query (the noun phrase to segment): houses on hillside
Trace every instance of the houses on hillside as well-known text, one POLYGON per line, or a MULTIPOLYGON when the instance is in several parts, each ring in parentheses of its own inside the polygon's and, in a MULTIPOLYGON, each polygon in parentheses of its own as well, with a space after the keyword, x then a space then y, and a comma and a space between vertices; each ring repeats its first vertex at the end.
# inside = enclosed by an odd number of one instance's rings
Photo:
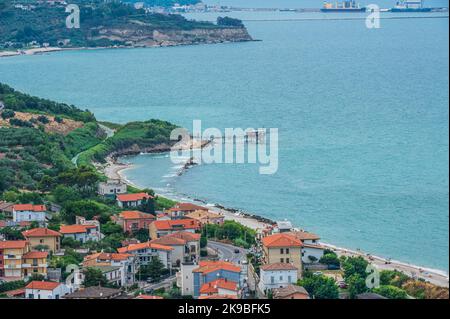
POLYGON ((106 182, 103 182, 99 183, 98 188, 98 194, 102 196, 104 196, 108 198, 116 199, 116 196, 120 194, 126 194, 127 192, 127 185, 120 180, 116 179, 111 179, 106 182))
POLYGON ((188 214, 198 211, 208 211, 208 209, 204 207, 190 203, 178 203, 171 208, 167 211, 167 212, 171 219, 183 218, 188 214))
POLYGON ((173 220, 157 220, 150 224, 149 229, 150 239, 156 239, 164 236, 170 234, 181 231, 191 232, 194 233, 200 230, 201 226, 197 220, 191 219, 177 219, 173 220))
POLYGON ((47 263, 48 252, 39 252, 31 251, 30 243, 25 240, 17 240, 15 241, 0 241, 0 277, 11 278, 16 278, 20 279, 27 278, 33 274, 38 274, 46 276, 48 264, 47 263))
POLYGON ((138 211, 122 211, 116 219, 116 223, 122 226, 124 232, 134 232, 141 229, 148 229, 151 223, 157 219, 154 215, 145 213, 138 211))
POLYGON ((201 225, 214 224, 218 225, 222 225, 224 222, 224 216, 207 210, 206 211, 202 210, 198 210, 193 212, 192 212, 185 215, 186 218, 189 218, 197 220, 201 225))
POLYGON ((62 236, 62 234, 56 231, 46 228, 35 228, 29 230, 23 231, 22 234, 24 237, 30 244, 33 249, 39 248, 39 250, 47 250, 54 253, 60 250, 61 246, 60 239, 62 236))
POLYGON ((258 286, 261 292, 267 293, 267 291, 277 288, 283 288, 289 285, 296 283, 298 278, 298 269, 293 264, 287 263, 274 263, 270 264, 265 264, 260 267, 260 281, 258 286))
POLYGON ((199 261, 200 245, 200 234, 193 233, 189 232, 181 231, 180 232, 169 234, 159 238, 150 241, 150 243, 157 244, 165 246, 169 246, 173 248, 173 250, 171 253, 170 260, 173 267, 180 267, 182 262, 191 261, 199 261))
POLYGON ((263 256, 263 260, 265 264, 283 263, 290 264, 294 265, 297 269, 298 276, 300 277, 303 269, 302 260, 302 248, 303 244, 300 240, 293 236, 285 233, 276 234, 264 237, 262 240, 263 256))
POLYGON ((30 222, 34 221, 40 223, 42 226, 46 221, 46 217, 47 209, 45 205, 21 204, 13 205, 13 209, 12 213, 14 222, 23 222, 25 221, 30 222))
POLYGON ((101 234, 99 231, 97 226, 93 225, 79 225, 76 224, 72 225, 60 225, 60 232, 64 238, 71 238, 81 243, 85 243, 89 241, 99 241, 101 238, 101 234))
POLYGON ((72 292, 71 288, 62 283, 57 282, 37 281, 31 281, 25 288, 25 299, 59 299, 68 294, 72 292))
POLYGON ((174 249, 173 247, 159 244, 153 243, 149 241, 144 243, 134 244, 125 247, 117 248, 118 252, 122 254, 130 254, 135 256, 137 260, 139 266, 149 264, 153 258, 159 258, 164 267, 170 270, 172 265, 171 260, 171 253, 174 249))
POLYGON ((130 208, 137 207, 143 204, 144 201, 149 199, 153 199, 154 198, 150 195, 145 193, 137 193, 133 194, 118 194, 116 197, 118 206, 122 208, 130 208))

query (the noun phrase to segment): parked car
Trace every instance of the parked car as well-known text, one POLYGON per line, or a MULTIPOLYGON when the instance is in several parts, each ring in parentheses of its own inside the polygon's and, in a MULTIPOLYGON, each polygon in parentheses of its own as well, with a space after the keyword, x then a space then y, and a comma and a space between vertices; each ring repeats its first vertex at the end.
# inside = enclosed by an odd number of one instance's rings
POLYGON ((318 276, 323 275, 323 272, 319 271, 317 271, 313 273, 313 275, 318 276))
POLYGON ((348 286, 345 281, 339 281, 338 283, 338 287, 342 289, 344 289, 348 288, 348 286))
POLYGON ((236 248, 234 251, 234 253, 239 254, 240 252, 240 250, 236 248))

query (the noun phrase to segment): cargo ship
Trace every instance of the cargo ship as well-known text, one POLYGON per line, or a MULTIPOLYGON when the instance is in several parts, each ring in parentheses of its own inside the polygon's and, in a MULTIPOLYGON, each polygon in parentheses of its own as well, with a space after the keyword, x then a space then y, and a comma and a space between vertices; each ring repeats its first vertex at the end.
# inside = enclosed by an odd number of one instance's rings
POLYGON ((365 12, 367 8, 363 7, 360 7, 359 3, 357 3, 353 0, 349 0, 349 1, 338 2, 334 3, 327 2, 325 1, 322 8, 320 10, 323 12, 365 12))
POLYGON ((391 12, 431 12, 433 8, 427 8, 423 7, 423 1, 421 0, 403 0, 405 1, 401 1, 397 2, 395 7, 391 9, 391 12))

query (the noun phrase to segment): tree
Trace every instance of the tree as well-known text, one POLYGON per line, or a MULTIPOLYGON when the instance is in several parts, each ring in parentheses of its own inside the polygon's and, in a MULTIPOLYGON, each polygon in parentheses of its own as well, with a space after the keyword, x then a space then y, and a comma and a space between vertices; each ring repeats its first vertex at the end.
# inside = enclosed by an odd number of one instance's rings
POLYGON ((24 238, 21 231, 18 230, 8 226, 9 227, 5 227, 2 229, 0 229, 0 234, 2 234, 5 238, 7 240, 24 240, 24 238))
POLYGON ((331 253, 327 253, 322 256, 319 261, 320 263, 328 265, 338 266, 340 265, 340 261, 337 255, 333 252, 331 253))
POLYGON ((405 274, 399 271, 395 270, 382 270, 380 273, 380 285, 391 285, 400 288, 404 285, 403 284, 412 279, 405 274))
POLYGON ((201 236, 200 241, 200 248, 205 248, 207 245, 207 237, 203 236, 201 236))
POLYGON ((298 281, 298 285, 303 286, 308 292, 312 298, 317 299, 338 299, 339 295, 338 287, 337 286, 332 278, 327 277, 323 275, 316 275, 306 274, 303 279, 298 281))
POLYGON ((359 294, 364 293, 368 291, 368 288, 365 281, 365 278, 361 277, 359 274, 355 273, 348 278, 347 277, 346 282, 348 286, 348 290, 350 298, 353 299, 359 294))
POLYGON ((363 257, 360 256, 356 257, 350 257, 343 259, 342 266, 344 270, 344 277, 346 280, 355 274, 359 275, 361 278, 365 279, 367 276, 366 270, 369 263, 363 258, 363 257))
POLYGON ((65 237, 61 242, 61 246, 64 247, 73 248, 77 248, 81 247, 81 243, 78 241, 70 237, 65 237))
POLYGON ((146 242, 150 240, 149 229, 145 228, 143 228, 133 232, 132 236, 137 239, 141 242, 146 242))
POLYGON ((218 17, 217 20, 217 25, 221 26, 238 27, 242 27, 244 26, 241 20, 233 18, 227 16, 225 17, 218 17))
POLYGON ((98 286, 105 287, 109 286, 108 282, 106 278, 101 271, 101 270, 95 268, 89 267, 83 270, 84 277, 85 275, 84 281, 84 285, 85 287, 98 286))
POLYGON ((383 296, 389 299, 407 299, 408 297, 406 291, 397 287, 389 285, 383 285, 381 286, 373 289, 373 292, 383 296))
POLYGON ((141 266, 139 269, 138 274, 138 278, 145 279, 143 280, 150 279, 153 281, 158 281, 161 277, 162 276, 168 273, 168 271, 158 257, 152 257, 151 261, 146 265, 141 266))
POLYGON ((153 214, 154 216, 155 212, 155 205, 154 198, 150 198, 143 200, 141 207, 141 210, 146 213, 153 214))

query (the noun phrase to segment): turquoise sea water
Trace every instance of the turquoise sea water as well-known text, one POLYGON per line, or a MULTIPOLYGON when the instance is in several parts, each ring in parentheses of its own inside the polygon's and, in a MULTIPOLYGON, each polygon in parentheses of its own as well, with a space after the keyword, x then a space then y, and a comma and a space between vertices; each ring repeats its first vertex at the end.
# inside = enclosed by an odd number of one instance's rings
MULTIPOLYGON (((176 168, 165 155, 145 155, 126 159, 137 164, 137 169, 126 171, 127 177, 137 184, 245 210, 274 219, 290 219, 298 226, 320 234, 324 241, 350 248, 359 248, 374 254, 448 271, 449 237, 448 76, 448 19, 426 19, 381 20, 381 29, 367 30, 363 21, 306 21, 246 22, 249 31, 259 42, 166 48, 78 51, 0 59, 0 80, 28 93, 74 104, 94 111, 98 119, 119 122, 157 118, 165 119, 190 128, 194 119, 202 119, 204 127, 277 127, 280 132, 280 161, 278 174, 268 176, 259 175, 257 165, 203 165, 195 167, 179 178, 175 173, 176 168)), ((241 13, 228 13, 251 21, 266 18, 328 18, 323 14, 261 13, 241 13)), ((194 17, 215 18, 211 16, 190 15, 194 17)))

